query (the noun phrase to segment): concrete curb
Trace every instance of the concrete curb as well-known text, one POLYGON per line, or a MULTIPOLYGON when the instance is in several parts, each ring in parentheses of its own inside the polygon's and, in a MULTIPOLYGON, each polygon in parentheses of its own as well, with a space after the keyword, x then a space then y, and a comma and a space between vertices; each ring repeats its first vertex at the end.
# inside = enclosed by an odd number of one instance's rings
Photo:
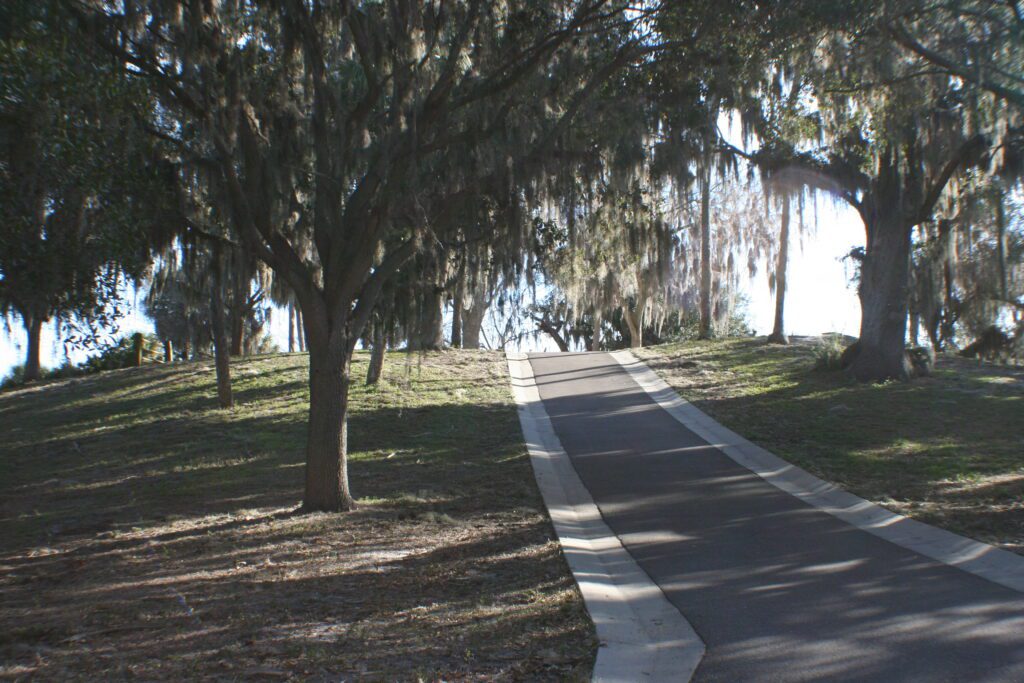
POLYGON ((736 462, 779 489, 849 524, 904 548, 1014 590, 1024 593, 1024 557, 899 515, 836 487, 787 462, 726 428, 682 398, 663 380, 629 351, 625 350, 610 353, 634 380, 657 403, 680 423, 719 449, 736 462))
POLYGON ((542 403, 534 379, 532 366, 524 353, 507 353, 512 390, 536 479, 568 563, 581 592, 600 641, 592 679, 599 682, 668 681, 689 681, 705 653, 704 643, 677 609, 669 602, 660 589, 636 563, 604 521, 592 498, 575 471, 555 432, 542 403))

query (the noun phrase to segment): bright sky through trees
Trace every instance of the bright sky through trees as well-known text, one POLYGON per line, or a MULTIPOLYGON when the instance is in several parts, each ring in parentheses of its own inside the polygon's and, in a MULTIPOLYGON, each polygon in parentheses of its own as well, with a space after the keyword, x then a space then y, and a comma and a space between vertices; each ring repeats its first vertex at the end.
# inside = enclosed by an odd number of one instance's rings
MULTIPOLYGON (((852 248, 863 244, 863 229, 856 214, 850 209, 819 197, 817 231, 813 227, 802 237, 794 235, 787 309, 787 326, 793 335, 814 335, 833 330, 856 336, 859 323, 859 308, 855 289, 849 282, 849 267, 839 260, 852 248)), ((758 334, 766 334, 771 330, 774 299, 768 288, 767 264, 763 264, 757 276, 744 284, 743 295, 748 299, 747 314, 751 325, 758 334)), ((18 325, 0 334, 0 377, 24 360, 24 332, 18 325)), ((57 367, 64 361, 64 351, 50 324, 44 327, 42 342, 43 366, 57 367)), ((122 331, 152 331, 152 323, 140 312, 141 297, 131 297, 130 313, 122 323, 122 331)), ((287 318, 282 310, 272 318, 271 331, 279 347, 287 349, 287 318)), ((531 338, 524 341, 524 348, 531 350, 555 350, 553 342, 545 335, 535 340, 531 338)), ((88 353, 72 352, 71 359, 76 362, 83 360, 88 353)), ((813 225, 814 218, 809 206, 804 220, 813 225)))

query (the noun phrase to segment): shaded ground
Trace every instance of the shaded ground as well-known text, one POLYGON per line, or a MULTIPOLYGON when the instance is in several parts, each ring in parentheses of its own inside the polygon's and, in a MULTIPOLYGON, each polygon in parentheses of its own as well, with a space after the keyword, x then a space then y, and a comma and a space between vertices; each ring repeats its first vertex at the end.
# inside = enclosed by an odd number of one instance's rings
POLYGON ((763 337, 661 345, 634 351, 684 397, 731 429, 793 463, 860 496, 902 514, 1024 554, 1024 371, 954 358, 940 358, 934 376, 904 384, 856 385, 839 372, 812 371, 814 347, 806 343, 785 347, 765 345, 763 337))
MULTIPOLYGON (((303 354, 258 357, 233 364, 238 409, 216 410, 212 367, 203 363, 120 371, 0 395, 0 677, 63 680, 139 679, 466 680, 585 679, 597 645, 578 593, 560 553, 533 481, 500 354, 454 351, 420 356, 391 355, 379 390, 354 389, 352 485, 361 509, 349 515, 291 515, 301 496, 307 365, 303 354)), ((354 364, 357 377, 366 371, 362 356, 354 364)))

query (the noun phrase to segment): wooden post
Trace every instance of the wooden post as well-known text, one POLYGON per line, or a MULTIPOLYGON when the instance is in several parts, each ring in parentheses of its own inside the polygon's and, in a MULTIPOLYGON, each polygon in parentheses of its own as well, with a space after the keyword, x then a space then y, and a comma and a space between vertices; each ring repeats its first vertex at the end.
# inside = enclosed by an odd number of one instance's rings
POLYGON ((143 358, 143 354, 144 334, 138 332, 133 335, 134 359, 134 367, 141 367, 143 358))

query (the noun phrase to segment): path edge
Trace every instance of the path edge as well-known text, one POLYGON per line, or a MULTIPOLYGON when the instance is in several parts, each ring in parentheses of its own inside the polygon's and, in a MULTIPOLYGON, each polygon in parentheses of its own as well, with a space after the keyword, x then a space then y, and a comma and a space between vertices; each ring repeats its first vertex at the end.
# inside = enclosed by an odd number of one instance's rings
POLYGON ((632 378, 655 402, 679 422, 738 463, 775 487, 851 525, 904 548, 1019 592, 1024 592, 1024 558, 1008 551, 899 515, 833 485, 788 462, 730 430, 684 399, 663 379, 627 349, 609 353, 632 378))
POLYGON ((581 593, 600 642, 592 676, 594 682, 669 681, 690 681, 703 656, 706 646, 686 619, 635 561, 603 519, 589 492, 581 481, 555 432, 541 400, 528 357, 523 353, 506 352, 512 391, 534 474, 566 559, 581 593))

